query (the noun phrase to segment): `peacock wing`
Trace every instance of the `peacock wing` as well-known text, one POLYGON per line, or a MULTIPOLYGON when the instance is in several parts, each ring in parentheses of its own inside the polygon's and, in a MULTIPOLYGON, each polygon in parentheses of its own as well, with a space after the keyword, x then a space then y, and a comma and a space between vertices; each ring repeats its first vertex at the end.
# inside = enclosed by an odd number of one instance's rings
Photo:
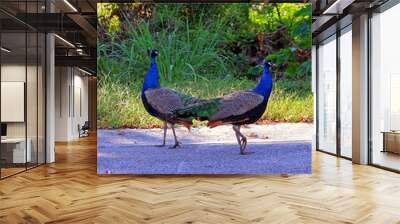
POLYGON ((149 89, 145 91, 145 95, 148 102, 154 109, 161 113, 172 113, 173 111, 183 107, 181 96, 179 93, 171 89, 165 88, 158 88, 154 89, 149 89))
POLYGON ((239 91, 241 92, 236 92, 223 97, 219 102, 218 108, 219 108, 217 112, 210 117, 211 121, 221 120, 232 116, 236 116, 244 114, 249 111, 253 109, 262 103, 265 97, 254 92, 246 91, 239 91))
POLYGON ((179 96, 181 100, 183 107, 184 107, 195 104, 202 102, 203 102, 205 101, 198 98, 192 96, 177 92, 177 93, 179 96))

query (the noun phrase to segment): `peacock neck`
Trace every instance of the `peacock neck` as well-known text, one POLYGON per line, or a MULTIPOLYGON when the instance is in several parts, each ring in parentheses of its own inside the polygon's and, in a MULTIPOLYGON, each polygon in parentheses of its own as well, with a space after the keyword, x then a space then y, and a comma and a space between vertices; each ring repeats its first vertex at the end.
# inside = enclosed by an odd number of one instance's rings
POLYGON ((151 64, 145 79, 143 86, 143 92, 147 90, 148 89, 155 88, 159 88, 160 86, 159 81, 157 64, 156 63, 155 58, 151 58, 151 64))
POLYGON ((273 83, 269 68, 267 65, 264 65, 264 71, 262 76, 258 84, 253 90, 255 92, 263 96, 266 101, 268 99, 271 92, 273 83))

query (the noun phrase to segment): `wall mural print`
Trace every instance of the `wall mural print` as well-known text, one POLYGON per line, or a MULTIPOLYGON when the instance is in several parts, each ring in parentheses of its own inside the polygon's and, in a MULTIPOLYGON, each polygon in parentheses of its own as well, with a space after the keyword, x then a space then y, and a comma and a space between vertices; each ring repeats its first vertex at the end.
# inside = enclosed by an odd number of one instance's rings
POLYGON ((286 3, 282 4, 263 3, 253 4, 208 4, 98 3, 98 174, 290 174, 311 173, 311 141, 313 130, 313 95, 311 91, 311 4, 286 3))

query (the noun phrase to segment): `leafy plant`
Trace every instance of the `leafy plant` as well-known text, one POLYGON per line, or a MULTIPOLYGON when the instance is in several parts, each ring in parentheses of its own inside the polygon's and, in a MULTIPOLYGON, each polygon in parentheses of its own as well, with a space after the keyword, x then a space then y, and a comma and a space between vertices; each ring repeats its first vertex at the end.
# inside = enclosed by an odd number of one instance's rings
POLYGON ((311 40, 310 31, 311 17, 311 4, 156 4, 128 3, 124 4, 102 3, 98 5, 98 19, 99 33, 97 53, 98 57, 98 109, 99 123, 101 127, 150 127, 160 124, 157 120, 145 113, 140 97, 141 86, 149 65, 149 59, 146 52, 148 48, 157 48, 160 53, 157 59, 161 84, 198 97, 207 98, 221 96, 236 90, 253 88, 262 71, 262 66, 257 65, 258 58, 265 56, 278 65, 273 70, 275 85, 268 108, 262 119, 272 121, 288 121, 295 122, 312 120, 312 95, 310 89, 311 63, 310 57, 311 40))

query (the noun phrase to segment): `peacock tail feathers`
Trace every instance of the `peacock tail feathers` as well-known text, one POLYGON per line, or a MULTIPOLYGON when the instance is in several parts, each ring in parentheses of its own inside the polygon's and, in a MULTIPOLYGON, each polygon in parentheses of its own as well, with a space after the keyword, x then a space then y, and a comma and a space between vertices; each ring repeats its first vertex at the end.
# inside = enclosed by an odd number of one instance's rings
POLYGON ((218 111, 218 109, 219 99, 214 99, 210 100, 204 100, 201 102, 197 102, 199 103, 192 104, 184 108, 177 110, 173 112, 179 117, 182 117, 201 120, 206 120, 218 111))
POLYGON ((188 106, 192 104, 198 103, 203 101, 205 100, 201 100, 195 97, 188 95, 177 92, 176 92, 179 96, 183 105, 184 106, 188 106))
POLYGON ((176 116, 202 120, 207 120, 211 121, 222 120, 232 116, 236 116, 244 114, 249 111, 253 109, 262 103, 264 98, 260 95, 256 93, 249 91, 240 91, 228 95, 221 98, 213 99, 190 105, 190 106, 175 111, 176 116))
POLYGON ((244 114, 249 111, 253 109, 262 103, 264 99, 264 97, 256 93, 249 91, 238 91, 240 92, 235 92, 224 97, 220 101, 219 110, 214 114, 210 118, 210 120, 219 120, 227 118, 231 116, 236 116, 244 114))

